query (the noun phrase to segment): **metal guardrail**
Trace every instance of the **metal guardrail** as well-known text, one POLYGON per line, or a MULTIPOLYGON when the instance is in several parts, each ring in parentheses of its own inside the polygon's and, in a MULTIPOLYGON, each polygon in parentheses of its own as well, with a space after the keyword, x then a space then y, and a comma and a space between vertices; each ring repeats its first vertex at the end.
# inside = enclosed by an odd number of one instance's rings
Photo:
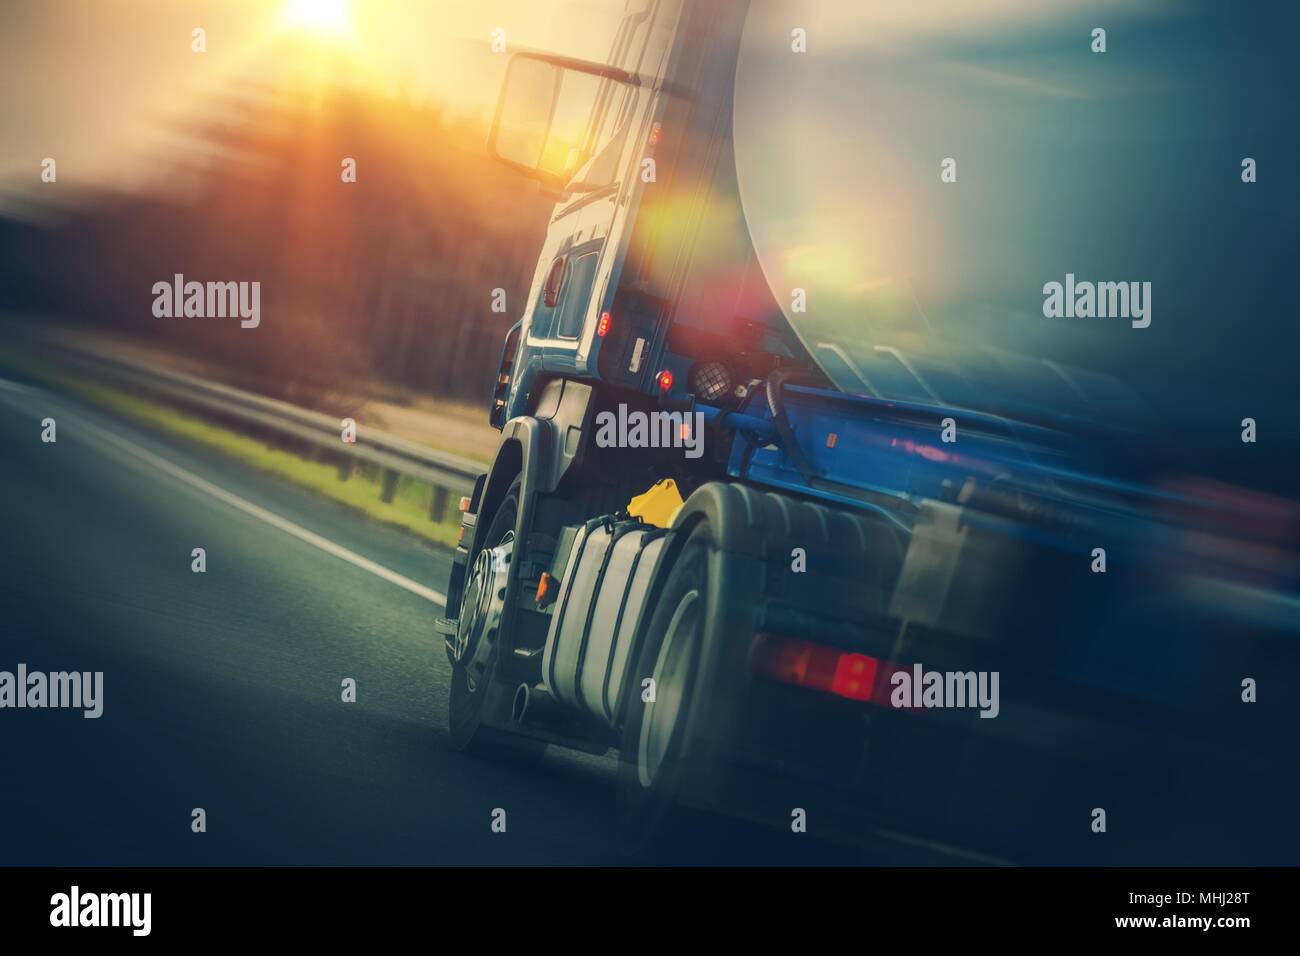
POLYGON ((164 398, 174 404, 221 415, 325 449, 342 457, 339 478, 346 479, 355 460, 371 463, 384 469, 381 496, 384 501, 391 501, 396 491, 398 478, 404 474, 434 487, 429 517, 436 522, 445 519, 450 496, 470 495, 477 476, 488 469, 486 465, 356 424, 356 442, 344 442, 342 419, 180 372, 121 357, 106 356, 47 342, 43 347, 78 365, 90 367, 105 377, 164 398))

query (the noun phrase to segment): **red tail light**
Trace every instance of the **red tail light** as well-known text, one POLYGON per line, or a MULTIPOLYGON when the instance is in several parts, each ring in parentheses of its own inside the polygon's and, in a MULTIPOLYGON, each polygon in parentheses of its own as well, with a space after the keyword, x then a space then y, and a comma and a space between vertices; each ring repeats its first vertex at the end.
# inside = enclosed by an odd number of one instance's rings
POLYGON ((670 391, 673 385, 674 377, 671 370, 666 369, 657 374, 657 378, 658 386, 662 392, 666 392, 670 391))
POLYGON ((611 314, 607 311, 601 313, 595 334, 599 337, 605 337, 609 330, 611 322, 611 314))
POLYGON ((853 653, 805 641, 758 634, 750 650, 750 666, 753 671, 770 679, 859 701, 872 701, 881 662, 866 654, 853 653))

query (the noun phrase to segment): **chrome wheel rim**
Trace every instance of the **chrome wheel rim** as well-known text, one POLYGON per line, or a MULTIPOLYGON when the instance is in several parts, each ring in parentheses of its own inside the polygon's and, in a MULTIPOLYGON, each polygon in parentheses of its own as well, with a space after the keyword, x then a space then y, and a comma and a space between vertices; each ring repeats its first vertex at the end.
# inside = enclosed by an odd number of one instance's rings
POLYGON ((473 693, 487 665, 494 640, 504 614, 510 563, 513 549, 514 534, 511 530, 497 546, 484 548, 475 560, 467 586, 453 646, 453 657, 464 668, 467 688, 473 693))

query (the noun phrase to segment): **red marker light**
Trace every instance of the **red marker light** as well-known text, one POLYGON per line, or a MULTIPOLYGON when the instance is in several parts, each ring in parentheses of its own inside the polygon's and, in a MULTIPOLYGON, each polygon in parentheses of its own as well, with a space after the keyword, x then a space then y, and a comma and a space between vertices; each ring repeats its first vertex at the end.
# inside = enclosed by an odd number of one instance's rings
POLYGON ((674 379, 671 370, 666 369, 658 373, 657 379, 658 385, 661 391, 666 392, 670 391, 673 385, 674 379))
POLYGON ((601 313, 597 326, 596 333, 598 337, 605 337, 609 330, 611 322, 611 317, 610 313, 606 311, 601 313))
POLYGON ((887 676, 895 667, 871 656, 842 650, 806 641, 759 633, 751 646, 749 665, 754 672, 773 680, 857 701, 885 704, 886 700, 883 694, 877 697, 877 691, 887 686, 887 676))
POLYGON ((649 136, 648 145, 652 147, 657 145, 661 139, 662 131, 661 123, 656 122, 652 126, 649 136))

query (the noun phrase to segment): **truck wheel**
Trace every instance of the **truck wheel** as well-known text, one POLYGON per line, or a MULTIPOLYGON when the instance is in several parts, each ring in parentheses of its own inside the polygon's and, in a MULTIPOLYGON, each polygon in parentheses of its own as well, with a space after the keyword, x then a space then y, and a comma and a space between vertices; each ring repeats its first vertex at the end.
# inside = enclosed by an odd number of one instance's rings
POLYGON ((619 784, 619 815, 625 850, 633 856, 713 853, 712 860, 731 859, 765 830, 758 821, 768 819, 764 809, 730 792, 740 782, 727 763, 733 747, 744 738, 749 641, 772 606, 805 608, 820 620, 866 622, 883 616, 903 555, 896 530, 879 518, 840 511, 743 486, 711 482, 696 490, 675 520, 676 533, 686 537, 678 552, 666 556, 666 573, 640 635, 635 669, 625 682, 619 784), (822 557, 818 579, 793 581, 789 556, 796 545, 822 557), (655 700, 642 701, 644 679, 654 679, 655 700), (685 809, 693 807, 718 808, 718 814, 685 809), (723 816, 734 803, 738 817, 723 816))
POLYGON ((682 809, 678 804, 682 784, 689 767, 697 766, 703 755, 685 753, 686 732, 700 671, 699 665, 710 599, 709 591, 711 555, 706 527, 693 532, 677 555, 657 599, 640 649, 633 679, 628 681, 619 771, 619 826, 623 852, 637 858, 654 858, 704 850, 700 840, 721 836, 731 821, 682 809), (642 700, 648 691, 642 684, 646 677, 653 679, 654 701, 642 700))
POLYGON ((500 727, 508 718, 514 691, 498 679, 498 666, 503 634, 503 613, 513 595, 506 594, 507 564, 512 556, 521 480, 516 478, 492 518, 482 549, 473 556, 466 576, 456 639, 461 651, 452 668, 448 721, 451 744, 458 751, 538 760, 546 749, 546 743, 516 734, 500 727))

